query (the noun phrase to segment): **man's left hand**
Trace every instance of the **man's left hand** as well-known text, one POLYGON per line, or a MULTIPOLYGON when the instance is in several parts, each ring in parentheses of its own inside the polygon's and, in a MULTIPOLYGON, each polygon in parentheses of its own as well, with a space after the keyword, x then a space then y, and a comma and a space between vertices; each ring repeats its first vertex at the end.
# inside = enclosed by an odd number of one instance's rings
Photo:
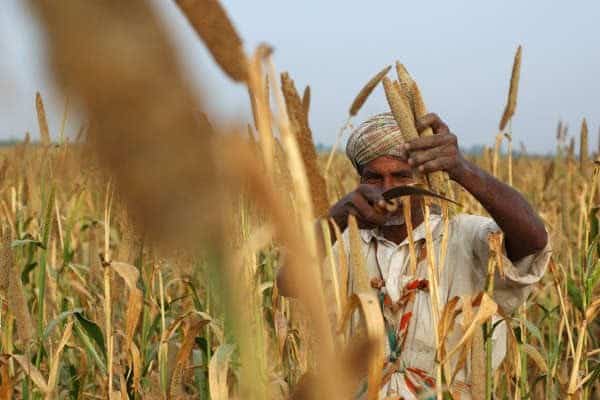
POLYGON ((427 174, 438 171, 446 171, 453 180, 456 177, 463 166, 465 161, 459 151, 457 137, 452 133, 442 119, 436 114, 430 113, 416 120, 416 126, 419 132, 421 132, 428 128, 432 129, 434 134, 430 136, 422 136, 402 145, 404 157, 412 168, 423 174, 427 174))

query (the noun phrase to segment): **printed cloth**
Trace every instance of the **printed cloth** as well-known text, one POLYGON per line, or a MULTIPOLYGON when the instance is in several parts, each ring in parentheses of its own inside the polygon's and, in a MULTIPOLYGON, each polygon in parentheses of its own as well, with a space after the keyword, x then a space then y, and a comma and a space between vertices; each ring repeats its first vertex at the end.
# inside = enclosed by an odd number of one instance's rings
POLYGON ((378 157, 385 155, 394 156, 400 156, 400 145, 403 141, 401 132, 390 112, 386 112, 373 116, 364 122, 351 133, 346 146, 346 152, 348 157, 358 171, 362 166, 378 157))
MULTIPOLYGON (((379 297, 383 316, 386 324, 386 363, 383 367, 383 379, 379 399, 406 399, 429 398, 435 386, 435 362, 436 348, 431 311, 425 242, 425 223, 414 229, 413 235, 418 253, 416 273, 411 274, 409 268, 409 246, 407 240, 398 245, 384 238, 377 229, 360 231, 362 252, 370 281, 370 288, 358 288, 348 268, 348 293, 371 291, 379 297)), ((439 276, 440 311, 445 304, 456 296, 470 302, 485 288, 489 253, 488 234, 501 230, 491 218, 464 214, 460 214, 450 218, 446 260, 439 276)), ((504 276, 495 275, 493 299, 506 314, 510 313, 525 301, 534 284, 539 282, 545 272, 551 253, 551 248, 549 244, 543 250, 513 263, 506 256, 505 249, 502 258, 504 276)), ((468 356, 466 363, 457 369, 456 377, 451 388, 456 398, 470 399, 471 362, 468 356)), ((497 368, 505 357, 507 346, 507 330, 505 322, 500 322, 494 331, 492 339, 493 348, 492 367, 497 368)), ((440 216, 432 214, 429 219, 433 235, 433 246, 436 263, 439 259, 444 225, 440 216)), ((451 349, 463 335, 462 314, 457 317, 456 322, 446 341, 446 349, 451 349)), ((350 266, 349 238, 347 229, 342 237, 345 253, 350 266)), ((338 320, 333 303, 329 313, 333 323, 338 320)), ((458 354, 450 359, 450 366, 454 370, 458 362, 458 354)), ((351 328, 355 327, 354 333, 359 331, 360 320, 355 317, 351 328)), ((333 290, 330 276, 325 282, 327 290, 333 290)), ((342 243, 336 242, 332 254, 339 254, 337 249, 342 243)), ((356 398, 362 398, 367 390, 363 387, 356 398)), ((492 321, 501 320, 498 314, 492 321)))

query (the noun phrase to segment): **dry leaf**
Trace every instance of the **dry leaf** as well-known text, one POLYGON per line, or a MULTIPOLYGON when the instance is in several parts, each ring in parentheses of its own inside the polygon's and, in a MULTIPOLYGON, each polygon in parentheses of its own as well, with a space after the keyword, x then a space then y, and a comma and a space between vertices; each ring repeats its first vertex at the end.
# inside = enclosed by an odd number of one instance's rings
POLYGON ((48 386, 49 392, 46 397, 49 400, 53 397, 57 381, 59 369, 61 355, 64 348, 71 336, 72 332, 73 321, 71 319, 67 324, 64 331, 61 339, 57 348, 54 353, 50 370, 48 381, 48 386))
POLYGON ((121 262, 112 261, 110 265, 113 270, 117 272, 122 279, 126 282, 129 290, 129 297, 127 306, 126 317, 125 342, 125 348, 129 348, 134 336, 136 327, 140 317, 143 305, 143 295, 141 290, 136 286, 140 275, 138 269, 134 266, 121 262))
POLYGON ((452 350, 448 352, 446 357, 444 361, 448 359, 458 351, 473 334, 477 328, 478 328, 489 318, 497 312, 498 307, 496 303, 485 293, 482 294, 480 305, 473 319, 470 324, 461 338, 452 350))
POLYGON ((210 395, 212 400, 229 400, 227 379, 228 375, 230 359, 234 349, 234 346, 230 344, 221 344, 216 350, 209 363, 209 385, 210 395))
POLYGON ((544 374, 548 372, 548 368, 546 362, 543 357, 536 348, 529 344, 524 343, 519 346, 527 355, 529 355, 538 367, 540 371, 544 374))
POLYGON ((378 299, 374 293, 370 292, 362 292, 351 296, 344 312, 343 316, 342 323, 338 330, 340 332, 344 331, 345 326, 351 319, 353 312, 360 307, 361 315, 366 326, 367 337, 369 342, 374 343, 374 347, 370 353, 369 358, 368 390, 367 395, 367 399, 372 400, 377 400, 379 391, 381 386, 382 372, 382 367, 384 364, 384 346, 383 339, 385 336, 385 326, 378 299))
POLYGON ((27 356, 19 354, 12 354, 11 357, 18 363, 21 368, 31 379, 36 386, 45 394, 50 393, 50 389, 45 379, 35 365, 31 364, 27 356))

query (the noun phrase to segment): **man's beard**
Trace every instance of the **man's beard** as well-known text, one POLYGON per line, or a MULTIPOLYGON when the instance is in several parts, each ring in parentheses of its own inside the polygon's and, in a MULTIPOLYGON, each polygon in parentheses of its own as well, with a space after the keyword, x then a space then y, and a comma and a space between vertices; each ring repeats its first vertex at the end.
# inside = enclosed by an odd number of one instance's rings
POLYGON ((398 215, 394 215, 389 218, 383 225, 384 226, 400 226, 405 224, 404 214, 400 214, 398 215))

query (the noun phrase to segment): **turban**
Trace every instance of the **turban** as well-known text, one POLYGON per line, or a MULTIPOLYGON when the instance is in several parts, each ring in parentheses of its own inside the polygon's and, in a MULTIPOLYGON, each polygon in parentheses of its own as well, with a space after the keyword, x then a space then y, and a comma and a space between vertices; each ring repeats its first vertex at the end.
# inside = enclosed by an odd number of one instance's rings
POLYGON ((403 141, 401 132, 392 114, 388 112, 379 114, 373 116, 364 122, 351 133, 346 146, 346 154, 356 169, 358 170, 367 163, 381 156, 401 156, 400 145, 403 141))

